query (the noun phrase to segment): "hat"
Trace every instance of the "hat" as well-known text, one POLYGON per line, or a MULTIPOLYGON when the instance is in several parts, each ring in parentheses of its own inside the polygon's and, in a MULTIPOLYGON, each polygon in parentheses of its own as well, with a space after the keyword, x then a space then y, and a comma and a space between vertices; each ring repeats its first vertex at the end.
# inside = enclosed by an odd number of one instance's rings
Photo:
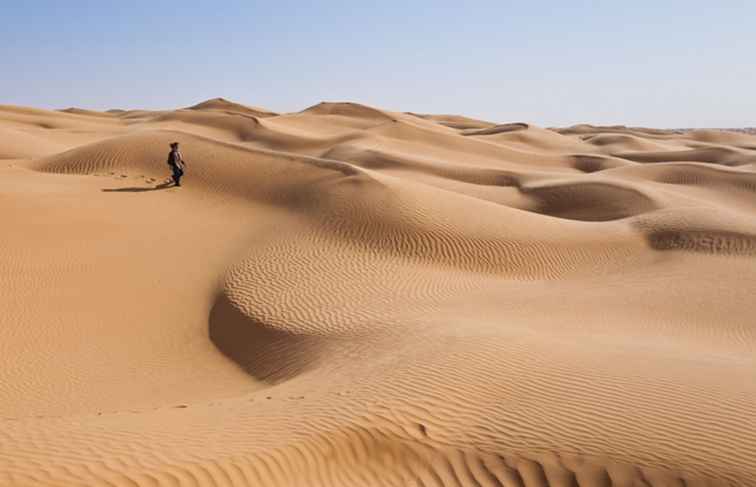
POLYGON ((171 148, 172 147, 175 147, 179 145, 179 143, 177 142, 174 142, 170 143, 171 148))

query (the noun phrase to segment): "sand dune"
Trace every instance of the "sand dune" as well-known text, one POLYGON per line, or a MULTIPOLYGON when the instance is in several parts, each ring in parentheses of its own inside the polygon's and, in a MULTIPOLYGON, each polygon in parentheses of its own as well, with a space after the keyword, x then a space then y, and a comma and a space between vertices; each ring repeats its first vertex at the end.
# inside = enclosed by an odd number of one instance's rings
POLYGON ((440 115, 418 114, 410 112, 408 114, 432 121, 448 127, 461 130, 472 129, 481 129, 494 127, 496 124, 493 123, 457 115, 440 115))
POLYGON ((254 116, 255 117, 265 117, 278 115, 275 113, 267 110, 263 108, 246 106, 242 104, 232 102, 223 98, 216 98, 214 99, 208 100, 192 106, 188 109, 202 111, 220 111, 224 113, 237 113, 254 116))
POLYGON ((0 213, 4 224, 0 260, 0 485, 156 485, 592 487, 756 486, 756 325, 753 292, 756 285, 756 134, 586 126, 550 130, 525 123, 496 124, 460 116, 402 113, 351 103, 322 103, 296 113, 280 114, 218 98, 179 110, 52 111, 0 105, 0 213), (166 184, 168 143, 179 140, 189 169, 182 189, 166 184))

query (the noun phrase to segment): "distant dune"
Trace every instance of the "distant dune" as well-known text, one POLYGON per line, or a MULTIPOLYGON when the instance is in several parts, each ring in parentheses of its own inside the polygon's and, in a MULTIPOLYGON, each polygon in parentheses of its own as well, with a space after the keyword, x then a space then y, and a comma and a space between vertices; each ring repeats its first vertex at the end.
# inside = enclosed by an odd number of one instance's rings
POLYGON ((193 110, 215 110, 225 112, 233 112, 252 115, 257 117, 274 116, 277 114, 264 109, 255 107, 251 107, 226 100, 222 98, 216 98, 205 101, 189 108, 193 110))
POLYGON ((0 409, 0 485, 221 486, 744 487, 756 485, 756 138, 752 130, 671 130, 584 125, 552 130, 523 122, 495 123, 459 116, 395 112, 353 103, 324 103, 285 115, 217 98, 179 110, 49 110, 0 105, 0 409), (166 184, 168 143, 178 140, 188 168, 182 188, 166 184))

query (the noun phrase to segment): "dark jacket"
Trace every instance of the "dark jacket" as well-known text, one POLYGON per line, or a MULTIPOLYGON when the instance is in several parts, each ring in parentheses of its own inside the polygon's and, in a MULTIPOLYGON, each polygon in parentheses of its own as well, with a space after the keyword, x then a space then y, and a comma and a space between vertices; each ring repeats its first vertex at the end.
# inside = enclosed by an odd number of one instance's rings
POLYGON ((184 168, 185 164, 181 155, 180 151, 176 150, 171 150, 169 154, 167 163, 171 168, 174 172, 178 172, 183 173, 184 168))

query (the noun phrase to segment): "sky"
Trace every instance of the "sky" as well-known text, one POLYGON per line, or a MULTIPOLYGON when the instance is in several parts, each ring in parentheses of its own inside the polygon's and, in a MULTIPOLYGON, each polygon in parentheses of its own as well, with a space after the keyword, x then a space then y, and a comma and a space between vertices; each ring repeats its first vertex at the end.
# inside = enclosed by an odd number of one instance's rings
POLYGON ((164 109, 188 106, 217 96, 279 112, 298 111, 322 101, 352 101, 391 110, 462 114, 495 122, 523 121, 545 126, 562 126, 580 123, 643 125, 661 127, 756 127, 756 1, 700 0, 509 1, 383 0, 379 2, 349 1, 227 0, 222 2, 162 1, 0 0, 0 104, 55 108, 77 107, 92 109, 126 108, 164 109))

